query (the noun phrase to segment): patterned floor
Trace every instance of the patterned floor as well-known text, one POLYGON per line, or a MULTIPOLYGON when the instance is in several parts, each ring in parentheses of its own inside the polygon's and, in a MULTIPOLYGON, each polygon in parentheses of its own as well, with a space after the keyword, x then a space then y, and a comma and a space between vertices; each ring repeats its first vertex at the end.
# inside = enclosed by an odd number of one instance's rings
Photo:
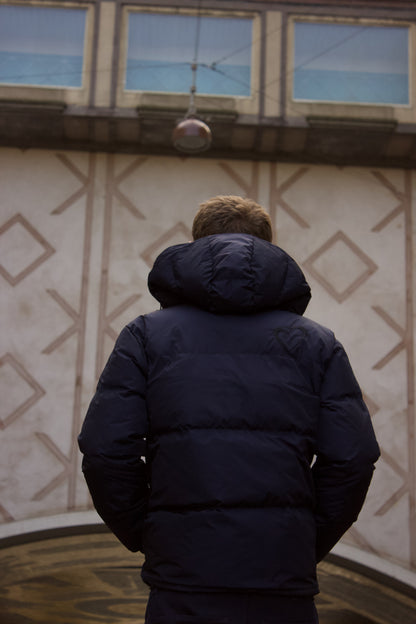
MULTIPOLYGON (((100 532, 89 534, 53 537, 24 544, 8 546, 0 549, 0 624, 126 624, 142 624, 147 598, 147 589, 140 579, 141 558, 125 550, 111 534, 100 532)), ((371 579, 358 572, 349 570, 330 560, 322 563, 319 568, 321 594, 316 598, 321 624, 410 624, 416 621, 416 598, 396 587, 387 586, 379 580, 371 579)))

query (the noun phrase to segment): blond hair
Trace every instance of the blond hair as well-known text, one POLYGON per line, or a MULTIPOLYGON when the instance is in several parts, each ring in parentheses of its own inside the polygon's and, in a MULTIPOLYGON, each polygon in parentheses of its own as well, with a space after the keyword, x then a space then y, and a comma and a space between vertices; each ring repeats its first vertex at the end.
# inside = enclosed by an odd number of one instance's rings
POLYGON ((230 195, 219 195, 201 203, 193 222, 192 233, 194 240, 213 234, 230 233, 240 233, 249 234, 265 240, 271 242, 273 237, 271 219, 267 212, 257 203, 251 199, 230 195))

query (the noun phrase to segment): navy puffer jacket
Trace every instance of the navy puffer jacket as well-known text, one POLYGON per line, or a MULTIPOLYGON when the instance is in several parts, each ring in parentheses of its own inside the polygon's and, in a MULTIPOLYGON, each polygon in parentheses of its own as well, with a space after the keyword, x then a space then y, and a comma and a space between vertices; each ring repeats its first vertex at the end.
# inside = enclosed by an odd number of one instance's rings
POLYGON ((311 293, 299 266, 281 248, 249 235, 223 234, 168 248, 159 256, 149 277, 149 288, 164 309, 137 318, 122 331, 100 379, 79 437, 84 473, 98 513, 128 549, 144 551, 143 579, 152 586, 181 590, 258 590, 293 595, 312 595, 317 592, 316 565, 354 521, 361 509, 379 453, 369 415, 343 348, 328 329, 302 317, 311 293))

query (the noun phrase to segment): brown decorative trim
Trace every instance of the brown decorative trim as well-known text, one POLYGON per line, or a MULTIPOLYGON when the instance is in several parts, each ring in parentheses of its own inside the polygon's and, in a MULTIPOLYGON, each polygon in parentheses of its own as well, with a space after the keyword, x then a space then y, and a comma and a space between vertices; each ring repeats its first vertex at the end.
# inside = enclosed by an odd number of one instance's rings
POLYGON ((372 369, 378 370, 384 367, 388 363, 399 353, 406 348, 405 339, 405 330, 396 323, 388 313, 379 306, 372 306, 372 308, 399 336, 402 340, 387 354, 375 364, 373 365, 372 369))
POLYGON ((259 179, 259 162, 252 162, 251 180, 247 181, 239 174, 236 172, 230 164, 222 162, 218 162, 218 166, 223 169, 228 176, 232 179, 244 190, 246 197, 253 199, 256 202, 258 197, 259 179))
POLYGON ((377 551, 368 541, 357 529, 354 525, 349 530, 348 532, 354 540, 359 547, 367 551, 377 554, 377 551))
POLYGON ((361 249, 343 232, 339 230, 303 262, 303 265, 326 290, 340 303, 344 301, 376 271, 379 267, 361 249), (360 258, 367 268, 346 288, 342 291, 336 290, 332 284, 319 272, 314 268, 314 262, 324 253, 338 241, 342 242, 351 249, 354 254, 360 258))
POLYGON ((3 365, 7 364, 12 367, 23 380, 32 388, 33 392, 31 396, 12 411, 8 416, 3 419, 0 418, 0 429, 4 429, 8 426, 23 414, 39 400, 45 393, 44 389, 29 373, 22 364, 18 362, 12 354, 7 353, 2 357, 0 359, 0 369, 3 365))
POLYGON ((89 182, 88 176, 85 176, 72 162, 66 155, 62 154, 56 154, 56 157, 64 164, 66 168, 70 170, 77 179, 79 179, 82 184, 82 187, 74 193, 62 203, 53 210, 51 214, 58 215, 65 211, 65 210, 86 193, 89 182))
POLYGON ((284 182, 278 186, 277 183, 277 163, 273 162, 270 165, 270 194, 271 214, 273 222, 275 221, 276 211, 278 205, 297 222, 300 227, 305 228, 310 228, 310 225, 283 199, 283 194, 292 186, 304 175, 309 171, 309 167, 302 167, 297 170, 284 182))
POLYGON ((381 516, 388 512, 402 497, 408 495, 409 499, 409 521, 410 561, 411 568, 416 569, 416 506, 415 491, 416 487, 415 420, 416 416, 414 401, 415 397, 414 332, 413 310, 414 262, 412 236, 412 171, 404 171, 404 192, 398 190, 381 172, 373 171, 373 176, 399 200, 400 204, 373 228, 372 232, 379 232, 387 226, 399 214, 404 213, 405 225, 405 233, 404 244, 405 248, 406 312, 405 328, 402 328, 381 306, 373 306, 373 310, 398 334, 401 340, 395 347, 373 366, 376 371, 384 367, 400 352, 404 350, 406 354, 407 400, 407 452, 408 462, 407 471, 403 471, 392 456, 382 449, 382 458, 403 480, 401 486, 380 506, 375 515, 381 516))
POLYGON ((47 292, 58 304, 74 321, 72 325, 60 335, 56 338, 46 347, 41 352, 45 354, 49 354, 59 347, 69 338, 80 330, 80 316, 56 290, 52 289, 47 289, 47 292))
POLYGON ((106 312, 109 283, 110 259, 110 252, 112 229, 113 198, 117 199, 133 216, 139 219, 145 219, 143 213, 122 193, 118 187, 124 180, 146 162, 147 157, 137 157, 117 175, 115 175, 115 158, 113 154, 108 154, 106 158, 106 189, 104 213, 104 229, 102 247, 102 262, 99 301, 96 358, 95 372, 97 380, 104 365, 104 335, 108 336, 113 340, 117 339, 117 334, 110 324, 142 296, 138 293, 128 297, 109 313, 106 312))
POLYGON ((39 257, 16 275, 12 275, 3 265, 0 265, 0 273, 13 287, 17 284, 37 268, 55 252, 55 250, 38 231, 30 224, 28 220, 19 213, 11 218, 0 227, 0 235, 2 235, 16 224, 20 224, 45 250, 39 257))
POLYGON ((13 522, 15 519, 1 503, 0 506, 0 514, 4 519, 5 522, 13 522))
POLYGON ((90 154, 88 160, 88 175, 83 174, 66 155, 57 154, 57 157, 73 175, 81 181, 82 187, 61 204, 53 210, 51 214, 58 215, 75 203, 80 198, 85 195, 85 218, 83 248, 83 258, 79 312, 74 310, 57 291, 50 288, 47 292, 67 313, 74 321, 73 325, 43 349, 43 353, 49 354, 61 345, 70 336, 74 334, 78 335, 75 369, 75 380, 70 447, 68 457, 58 448, 46 434, 36 433, 37 438, 49 449, 64 466, 64 470, 41 489, 33 495, 32 500, 40 500, 66 480, 68 481, 67 510, 75 508, 76 498, 76 488, 78 469, 78 452, 77 437, 80 429, 81 419, 81 400, 86 342, 86 319, 89 282, 92 224, 92 216, 94 197, 94 186, 96 162, 96 154, 90 154))
POLYGON ((90 261, 92 230, 92 220, 94 197, 94 185, 96 165, 96 154, 90 154, 88 164, 88 183, 86 189, 85 224, 84 229, 83 260, 83 266, 81 283, 80 304, 80 327, 76 358, 75 394, 74 399, 72 427, 72 443, 69 457, 71 465, 71 470, 69 475, 68 492, 68 510, 75 508, 76 496, 76 488, 78 469, 78 448, 77 437, 80 430, 82 413, 81 412, 82 387, 83 375, 84 357, 86 345, 86 325, 87 303, 89 280, 90 261))
POLYGON ((192 240, 192 233, 188 226, 186 226, 183 222, 179 222, 164 233, 150 245, 140 254, 142 258, 150 268, 152 267, 155 259, 154 254, 160 249, 165 247, 166 243, 174 236, 178 233, 182 233, 188 240, 192 240))
POLYGON ((140 219, 145 219, 145 217, 142 213, 120 190, 118 186, 123 180, 135 170, 143 164, 147 159, 146 157, 138 157, 122 172, 118 176, 114 176, 114 182, 113 193, 115 198, 124 206, 130 211, 132 215, 140 219))
POLYGON ((405 203, 407 200, 405 193, 398 191, 394 185, 387 179, 385 175, 377 171, 372 171, 372 175, 386 188, 400 201, 400 204, 392 211, 371 229, 374 232, 379 232, 391 222, 397 215, 402 213, 405 209, 405 203))
POLYGON ((36 432, 36 436, 44 445, 64 467, 63 471, 53 478, 47 485, 36 492, 32 497, 31 501, 38 501, 42 499, 65 481, 70 479, 71 469, 72 468, 70 458, 63 454, 56 444, 52 441, 49 435, 40 432, 36 432))
POLYGON ((402 468, 402 467, 396 460, 396 459, 385 450, 383 449, 382 455, 384 460, 396 473, 398 475, 404 480, 402 481, 406 481, 408 477, 408 474, 406 470, 402 468))
POLYGON ((409 475, 383 447, 381 450, 381 456, 383 460, 402 480, 402 483, 398 489, 379 507, 375 513, 375 516, 383 516, 405 495, 410 493, 410 482, 409 475))
POLYGON ((415 448, 416 434, 416 421, 415 398, 416 389, 415 378, 414 328, 413 290, 415 286, 414 281, 414 251, 412 239, 413 226, 412 221, 412 172, 407 170, 404 174, 404 180, 406 200, 405 209, 405 238, 406 286, 406 335, 405 339, 407 355, 407 403, 408 441, 408 467, 410 487, 409 494, 409 525, 410 547, 410 560, 412 568, 416 568, 416 454, 415 448))
POLYGON ((104 211, 104 224, 102 244, 102 262, 98 310, 98 323, 97 336, 96 359, 96 367, 95 374, 97 380, 103 368, 104 346, 103 341, 106 325, 106 306, 108 287, 108 277, 110 261, 110 246, 112 222, 112 195, 114 168, 114 155, 108 154, 106 160, 105 200, 104 211))
POLYGON ((373 418, 380 408, 367 394, 363 393, 363 398, 366 405, 372 418, 373 418))
POLYGON ((394 493, 375 513, 376 516, 382 516, 386 514, 401 498, 409 493, 409 482, 407 481, 401 485, 394 493))

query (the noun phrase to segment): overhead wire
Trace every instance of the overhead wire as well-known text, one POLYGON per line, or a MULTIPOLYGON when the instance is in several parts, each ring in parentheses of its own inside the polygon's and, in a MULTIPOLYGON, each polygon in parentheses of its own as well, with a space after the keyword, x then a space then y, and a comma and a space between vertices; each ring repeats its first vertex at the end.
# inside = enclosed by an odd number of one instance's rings
MULTIPOLYGON (((165 64, 158 64, 153 66, 149 65, 143 65, 140 61, 137 63, 131 64, 129 69, 143 69, 161 67, 168 67, 184 65, 190 66, 197 60, 200 40, 201 8, 202 0, 198 0, 198 7, 196 35, 194 44, 193 57, 193 62, 185 61, 172 62, 170 61, 165 64)), ((254 45, 261 44, 265 38, 281 31, 281 27, 274 29, 252 41, 249 43, 234 50, 227 55, 216 60, 212 64, 218 64, 227 59, 233 56, 239 52, 252 47, 254 45)), ((7 77, 11 79, 29 77, 33 77, 46 75, 51 76, 55 75, 55 73, 47 73, 44 72, 36 74, 17 74, 7 77)), ((95 70, 97 74, 112 71, 111 65, 108 69, 95 70)), ((58 75, 72 75, 80 73, 77 71, 75 72, 67 72, 61 73, 58 75)), ((127 66, 119 68, 124 72, 127 70, 127 66)), ((92 73, 93 69, 82 73, 92 73)), ((213 68, 206 64, 205 66, 211 69, 213 68)), ((248 86, 246 82, 244 86, 248 86)))
MULTIPOLYGON (((366 26, 360 26, 358 30, 345 36, 343 38, 302 62, 292 68, 287 68, 283 74, 276 78, 264 84, 261 88, 252 90, 251 82, 247 82, 229 74, 224 70, 217 66, 240 52, 250 48, 254 45, 263 44, 270 36, 278 33, 282 30, 282 26, 274 28, 247 44, 238 48, 227 54, 209 63, 201 63, 200 65, 212 71, 222 75, 230 81, 248 88, 254 95, 262 95, 268 100, 276 103, 280 101, 280 97, 274 97, 268 93, 268 87, 276 83, 280 83, 301 68, 306 66, 315 60, 323 56, 342 45, 347 41, 356 37, 373 27, 370 25, 366 26)), ((196 42, 199 42, 200 32, 200 16, 201 0, 198 0, 198 17, 196 42)), ((292 99, 291 106, 291 110, 299 110, 292 99)), ((208 94, 221 97, 222 94, 208 94)))
MULTIPOLYGON (((347 36, 323 50, 318 54, 312 56, 305 61, 297 65, 290 69, 287 69, 283 75, 276 79, 267 82, 262 88, 254 90, 254 94, 261 95, 274 102, 279 102, 278 98, 271 96, 267 91, 267 87, 269 87, 275 83, 279 83, 283 80, 286 80, 289 75, 293 74, 299 69, 306 66, 316 59, 321 57, 340 46, 347 41, 360 34, 370 27, 364 26, 359 30, 347 36)), ((200 64, 204 67, 222 75, 231 81, 242 85, 251 89, 251 83, 242 80, 230 75, 218 66, 223 60, 233 55, 234 53, 230 54, 209 64, 200 64)), ((260 40, 262 41, 268 35, 266 35, 260 40)), ((296 107, 291 105, 292 109, 296 107)), ((239 48, 240 52, 243 48, 239 48)))
POLYGON ((194 48, 193 63, 196 64, 198 60, 199 48, 200 42, 201 20, 201 0, 198 0, 197 12, 196 21, 196 30, 194 48))
MULTIPOLYGON (((348 35, 297 65, 286 69, 286 71, 278 77, 264 84, 261 88, 253 90, 251 82, 247 82, 229 74, 224 69, 219 67, 222 63, 238 53, 255 45, 263 45, 268 38, 281 32, 282 26, 270 30, 247 44, 239 47, 227 54, 209 63, 199 63, 200 66, 222 75, 226 79, 246 87, 254 95, 261 95, 272 102, 278 103, 281 99, 270 94, 269 89, 273 84, 278 84, 285 80, 299 69, 339 47, 347 41, 367 30, 372 26, 363 26, 358 30, 348 35)), ((169 68, 183 66, 190 66, 194 80, 197 72, 201 29, 201 8, 202 0, 198 0, 197 18, 192 62, 175 62, 159 63, 155 65, 144 65, 140 63, 130 64, 129 70, 141 69, 145 70, 157 68, 169 68)), ((50 77, 57 74, 43 72, 36 74, 19 74, 5 77, 12 80, 43 76, 50 77)), ((79 75, 80 71, 58 73, 61 76, 79 75)), ((109 68, 108 70, 96 70, 97 74, 113 70, 109 68)), ((291 109, 296 111, 296 104, 292 100, 291 109)), ((208 94, 216 97, 220 97, 225 94, 208 94)), ((23 83, 11 82, 7 84, 18 85, 23 83)), ((126 72, 127 67, 123 67, 121 71, 126 72)), ((35 85, 38 86, 55 86, 51 85, 35 85)), ((2 79, 3 85, 8 83, 2 79)))
POLYGON ((200 39, 201 21, 201 16, 200 12, 201 0, 198 0, 196 30, 194 48, 194 53, 193 60, 191 65, 192 77, 190 91, 190 100, 187 115, 194 115, 196 112, 195 102, 196 84, 198 64, 198 59, 200 39))

